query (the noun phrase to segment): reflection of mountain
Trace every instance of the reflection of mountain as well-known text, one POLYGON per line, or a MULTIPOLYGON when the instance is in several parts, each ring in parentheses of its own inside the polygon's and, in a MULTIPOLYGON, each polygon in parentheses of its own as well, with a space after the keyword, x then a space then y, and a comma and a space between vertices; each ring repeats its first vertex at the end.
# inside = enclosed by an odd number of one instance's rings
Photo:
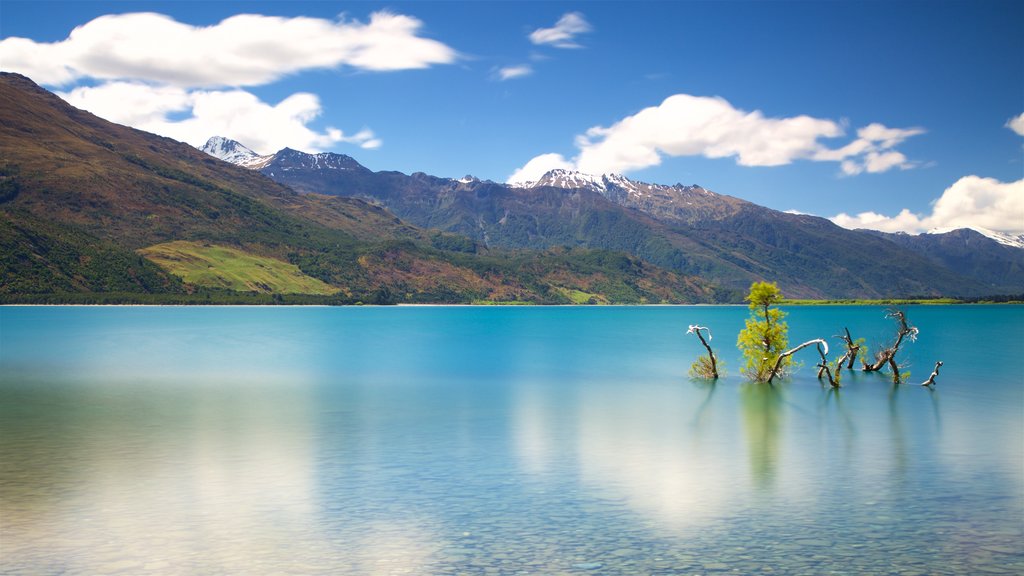
POLYGON ((775 480, 779 458, 779 436, 783 421, 782 415, 783 395, 779 387, 757 383, 746 383, 740 387, 740 394, 743 420, 747 438, 751 473, 755 485, 763 488, 772 486, 775 480))
POLYGON ((309 552, 302 545, 318 511, 309 418, 310 399, 300 385, 248 393, 216 383, 191 381, 171 387, 76 384, 53 396, 59 382, 19 392, 17 413, 5 401, 0 408, 0 463, 0 508, 3 512, 3 573, 11 573, 262 573, 288 570, 294 559, 309 552), (24 491, 35 495, 25 507, 24 491), (269 552, 276 549, 289 551, 286 555, 269 552))
POLYGON ((736 478, 740 476, 737 463, 730 455, 737 452, 736 437, 729 431, 733 422, 710 420, 697 427, 689 416, 707 397, 706 391, 689 387, 667 390, 662 388, 641 386, 628 396, 623 395, 620 385, 607 384, 582 386, 574 398, 558 398, 540 389, 526 390, 516 401, 513 421, 518 459, 524 472, 544 476, 560 466, 575 463, 582 483, 587 486, 587 492, 603 500, 624 503, 631 511, 667 530, 676 531, 705 524, 727 511, 736 478))

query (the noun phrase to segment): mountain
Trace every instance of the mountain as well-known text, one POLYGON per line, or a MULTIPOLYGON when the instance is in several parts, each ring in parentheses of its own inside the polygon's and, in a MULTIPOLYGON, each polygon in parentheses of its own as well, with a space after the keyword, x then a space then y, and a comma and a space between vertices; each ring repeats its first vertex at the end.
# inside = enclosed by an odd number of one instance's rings
POLYGON ((915 235, 865 231, 907 248, 952 270, 958 270, 985 283, 989 294, 1019 294, 1024 292, 1024 246, 1024 238, 1003 234, 966 228, 942 232, 932 232, 915 235))
POLYGON ((775 281, 787 296, 795 298, 864 298, 991 294, 991 283, 970 276, 899 243, 861 231, 846 230, 823 218, 783 213, 697 186, 648 184, 617 175, 594 176, 566 170, 551 171, 535 182, 509 185, 467 177, 460 179, 440 178, 421 173, 373 172, 346 155, 326 153, 313 155, 286 149, 276 154, 258 171, 300 192, 359 198, 378 204, 414 225, 465 235, 488 247, 544 249, 559 246, 619 250, 681 274, 698 276, 735 291, 744 291, 752 281, 775 281))
POLYGON ((680 184, 670 186, 636 181, 619 174, 591 175, 576 171, 557 169, 546 173, 537 181, 515 184, 511 186, 524 189, 547 188, 584 189, 599 193, 615 203, 626 207, 633 208, 661 219, 673 220, 691 224, 704 220, 721 218, 736 213, 744 201, 712 192, 696 184, 688 186, 680 184))
POLYGON ((1024 234, 1015 235, 996 231, 981 227, 975 227, 960 229, 951 228, 930 230, 927 234, 937 235, 960 230, 969 230, 977 233, 1003 245, 1016 248, 1024 248, 1024 234))
MULTIPOLYGON (((106 121, 73 107, 23 76, 0 72, 0 301, 69 302, 102 301, 162 302, 257 301, 246 294, 265 294, 306 303, 312 293, 326 302, 422 302, 523 301, 549 303, 593 302, 710 302, 729 295, 702 280, 667 271, 626 255, 596 250, 555 250, 543 252, 492 251, 460 236, 411 226, 378 205, 356 198, 300 193, 254 171, 213 157, 186 144, 106 121)), ((242 164, 259 156, 223 139, 212 143, 209 149, 242 164)), ((279 163, 288 160, 287 152, 273 155, 279 163)), ((298 163, 306 170, 318 167, 315 157, 311 164, 298 163)), ((330 164, 331 173, 343 172, 340 164, 330 164)))
POLYGON ((265 165, 274 155, 263 156, 259 155, 236 141, 221 137, 212 137, 207 142, 200 150, 210 155, 234 164, 248 168, 257 169, 265 165))

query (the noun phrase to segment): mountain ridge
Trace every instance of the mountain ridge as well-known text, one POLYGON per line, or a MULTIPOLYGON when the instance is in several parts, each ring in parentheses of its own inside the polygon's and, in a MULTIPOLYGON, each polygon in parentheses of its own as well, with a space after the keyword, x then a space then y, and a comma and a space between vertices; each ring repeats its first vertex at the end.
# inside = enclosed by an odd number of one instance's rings
POLYGON ((550 171, 536 181, 511 185, 466 178, 441 178, 418 172, 408 175, 392 171, 373 172, 345 155, 345 170, 335 170, 311 160, 297 161, 303 153, 289 152, 287 162, 276 157, 259 171, 300 192, 355 197, 384 206, 403 219, 420 226, 466 235, 487 246, 540 249, 563 245, 620 250, 677 272, 704 277, 731 289, 742 290, 753 281, 775 281, 789 296, 805 298, 866 298, 932 295, 982 295, 1014 288, 963 275, 939 260, 882 236, 843 229, 824 218, 780 212, 697 186, 649 184, 617 175, 594 176, 566 170, 550 171))

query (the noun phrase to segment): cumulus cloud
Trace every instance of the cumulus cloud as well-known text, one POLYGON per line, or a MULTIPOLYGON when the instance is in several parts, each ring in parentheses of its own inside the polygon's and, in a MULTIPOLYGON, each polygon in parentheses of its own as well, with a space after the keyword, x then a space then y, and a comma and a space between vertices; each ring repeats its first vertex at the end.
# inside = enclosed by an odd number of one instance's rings
POLYGON ((904 232, 915 234, 935 229, 945 230, 969 227, 986 229, 1012 234, 1024 234, 1024 179, 1006 183, 994 179, 972 175, 961 178, 951 186, 933 203, 931 214, 915 214, 905 208, 892 217, 873 212, 865 212, 852 216, 842 212, 830 219, 838 225, 850 229, 865 228, 891 232, 904 232))
POLYGON ((879 173, 895 168, 907 169, 914 166, 904 155, 892 148, 908 138, 925 132, 920 128, 889 128, 880 124, 871 124, 858 130, 857 139, 840 148, 829 148, 820 140, 844 136, 844 130, 838 122, 802 115, 783 118, 769 118, 759 111, 748 112, 734 107, 723 98, 675 94, 656 106, 646 108, 607 127, 595 126, 575 139, 579 153, 569 163, 576 169, 593 174, 626 172, 660 164, 664 156, 702 156, 710 158, 735 158, 736 163, 743 166, 779 166, 802 160, 839 162, 843 173, 851 175, 866 172, 879 173))
POLYGON ((1012 118, 1007 122, 1005 126, 1009 128, 1013 131, 1019 135, 1024 136, 1024 113, 1012 118))
POLYGON ((582 47, 576 41, 576 36, 590 32, 592 27, 581 12, 569 12, 562 16, 552 28, 540 28, 529 34, 529 38, 532 43, 538 45, 549 45, 560 48, 578 48, 582 47))
POLYGON ((322 151, 342 142, 355 144, 368 149, 379 147, 382 142, 368 129, 364 129, 350 136, 338 129, 330 127, 321 132, 315 131, 308 126, 322 111, 318 96, 308 93, 296 93, 273 105, 244 90, 213 91, 184 89, 177 87, 157 87, 135 82, 111 82, 95 87, 80 87, 59 95, 74 106, 88 110, 111 121, 131 126, 199 146, 214 134, 234 139, 261 153, 271 153, 286 147, 312 152, 322 151))
POLYGON ((299 17, 289 18, 247 14, 232 16, 213 26, 201 27, 181 23, 168 16, 154 13, 133 13, 102 16, 74 29, 65 40, 50 43, 21 38, 8 38, 0 41, 0 60, 6 70, 22 73, 43 84, 63 86, 82 78, 112 80, 129 79, 186 87, 254 86, 272 82, 288 74, 311 69, 329 69, 347 66, 361 70, 384 71, 425 68, 458 60, 457 52, 441 42, 418 36, 422 23, 414 17, 378 11, 366 22, 299 17))
POLYGON ((504 81, 527 76, 533 74, 533 68, 527 64, 521 65, 507 66, 497 70, 497 76, 499 80, 504 81))
POLYGON ((910 169, 916 165, 908 161, 905 155, 892 149, 910 137, 925 133, 922 128, 889 128, 879 123, 873 123, 856 131, 858 138, 849 144, 839 149, 833 150, 826 149, 819 152, 813 159, 821 161, 833 160, 841 162, 841 170, 844 175, 852 176, 863 172, 874 173, 884 172, 893 168, 910 169))

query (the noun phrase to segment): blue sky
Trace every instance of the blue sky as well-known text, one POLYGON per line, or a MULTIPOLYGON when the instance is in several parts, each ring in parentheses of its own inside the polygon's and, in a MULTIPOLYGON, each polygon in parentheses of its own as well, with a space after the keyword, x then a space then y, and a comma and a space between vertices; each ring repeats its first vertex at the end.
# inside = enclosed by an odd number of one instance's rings
POLYGON ((693 183, 777 209, 834 217, 839 224, 911 232, 966 225, 1024 233, 1024 33, 1024 3, 1018 2, 244 2, 3 2, 0 6, 0 68, 22 72, 76 104, 107 118, 195 143, 215 134, 236 138, 264 155, 282 147, 347 153, 374 170, 420 171, 453 178, 468 174, 499 181, 559 166, 594 172, 617 171, 635 179, 661 183, 693 183), (245 20, 224 20, 241 14, 259 15, 245 20))

